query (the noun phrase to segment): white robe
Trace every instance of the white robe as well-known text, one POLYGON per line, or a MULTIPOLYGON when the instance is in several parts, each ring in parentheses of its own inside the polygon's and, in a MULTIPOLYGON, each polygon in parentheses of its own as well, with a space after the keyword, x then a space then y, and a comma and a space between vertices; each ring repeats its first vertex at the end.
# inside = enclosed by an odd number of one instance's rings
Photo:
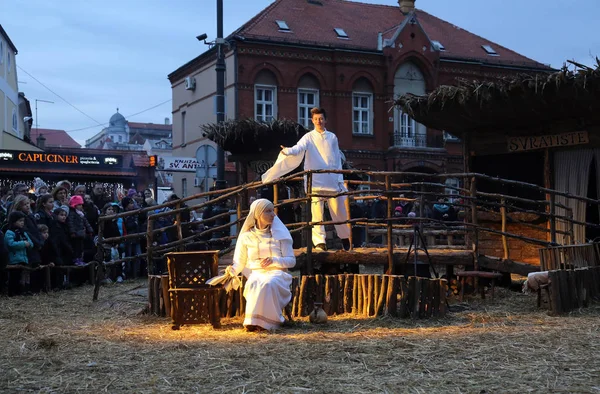
MULTIPOLYGON (((342 154, 339 148, 338 140, 336 135, 326 130, 323 133, 313 130, 302 137, 295 146, 283 149, 274 166, 261 176, 264 183, 278 178, 288 173, 297 167, 304 157, 304 170, 342 170, 342 154)), ((313 174, 312 181, 312 192, 323 192, 321 191, 337 193, 344 190, 343 178, 342 174, 327 173, 323 174, 313 174)))
POLYGON ((270 230, 259 230, 255 229, 242 233, 237 241, 232 267, 235 274, 249 270, 251 271, 244 288, 244 295, 246 303, 244 326, 255 325, 270 330, 279 327, 285 320, 282 313, 283 309, 290 301, 292 296, 290 289, 292 278, 286 269, 294 267, 296 262, 291 240, 286 239, 279 241, 272 238, 270 230), (273 264, 265 268, 260 267, 260 262, 267 257, 272 257, 273 264))

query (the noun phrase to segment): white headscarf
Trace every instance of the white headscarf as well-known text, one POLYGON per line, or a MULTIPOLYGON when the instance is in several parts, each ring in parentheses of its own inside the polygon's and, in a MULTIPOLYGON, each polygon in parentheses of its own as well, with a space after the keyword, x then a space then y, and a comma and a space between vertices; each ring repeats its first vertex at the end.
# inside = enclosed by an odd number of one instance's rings
MULTIPOLYGON (((240 234, 249 231, 255 226, 258 219, 269 205, 273 205, 273 203, 267 199, 257 199, 251 204, 249 213, 242 227, 240 234)), ((272 237, 277 241, 286 240, 293 241, 289 231, 279 218, 276 215, 271 226, 271 231, 272 237)))

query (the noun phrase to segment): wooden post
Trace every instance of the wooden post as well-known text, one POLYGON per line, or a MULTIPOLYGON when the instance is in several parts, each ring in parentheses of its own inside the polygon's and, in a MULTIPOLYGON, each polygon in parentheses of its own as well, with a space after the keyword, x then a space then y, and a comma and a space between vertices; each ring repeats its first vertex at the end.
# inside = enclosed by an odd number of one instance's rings
POLYGON ((306 263, 305 270, 304 274, 313 275, 312 252, 312 227, 310 224, 312 217, 311 209, 312 205, 312 172, 308 172, 306 180, 306 221, 306 227, 305 231, 306 237, 306 263))
POLYGON ((387 273, 392 275, 393 271, 393 258, 394 260, 393 251, 393 243, 392 239, 393 231, 393 224, 391 220, 393 214, 393 210, 392 203, 393 205, 393 200, 391 192, 391 179, 389 175, 386 175, 385 178, 386 195, 387 201, 387 242, 388 264, 388 268, 387 273))
MULTIPOLYGON (((182 222, 181 224, 182 219, 181 212, 176 213, 177 229, 178 240, 180 240, 183 238, 182 231, 182 222)), ((182 243, 181 245, 178 246, 178 251, 184 251, 185 247, 182 243)), ((176 207, 177 211, 181 208, 181 204, 177 202, 176 207)))
MULTIPOLYGON (((154 270, 153 251, 153 240, 154 236, 152 232, 154 225, 154 219, 148 218, 147 223, 146 249, 147 255, 146 260, 147 258, 147 270, 149 275, 155 274, 154 270)), ((166 300, 165 303, 166 305, 166 300)))
POLYGON ((172 316, 171 315, 171 311, 169 293, 169 279, 168 275, 161 275, 161 283, 163 302, 165 314, 168 317, 172 316))
MULTIPOLYGON (((276 206, 279 200, 279 189, 278 184, 273 184, 273 204, 276 206)), ((277 207, 274 208, 275 214, 279 214, 278 213, 279 208, 277 207)))
MULTIPOLYGON (((470 185, 471 205, 471 218, 474 229, 472 244, 474 268, 475 272, 479 269, 478 258, 479 253, 478 249, 479 237, 477 211, 477 191, 476 178, 472 176, 470 185)), ((473 277, 474 292, 477 293, 478 289, 478 277, 473 277)))
POLYGON ((237 194, 236 208, 238 223, 236 226, 236 232, 238 233, 235 235, 239 237, 243 223, 243 222, 240 221, 242 217, 242 208, 243 198, 242 194, 237 194))
MULTIPOLYGON (((350 201, 350 197, 346 195, 345 203, 344 203, 347 214, 347 218, 351 219, 350 201)), ((353 242, 352 227, 351 223, 348 223, 347 225, 350 231, 349 230, 350 237, 349 235, 350 250, 354 249, 353 248, 353 242)), ((348 192, 349 188, 349 185, 348 180, 344 181, 345 188, 348 192)))
POLYGON ((98 268, 96 274, 94 286, 93 301, 97 301, 101 282, 104 278, 105 273, 104 270, 105 265, 104 262, 104 253, 102 239, 103 241, 103 236, 105 221, 101 220, 99 223, 98 235, 98 248, 96 256, 96 259, 100 258, 98 268))
MULTIPOLYGON (((501 209, 500 207, 501 215, 501 231, 506 234, 507 228, 507 212, 505 203, 506 203, 505 199, 503 197, 501 200, 501 209)), ((503 233, 502 237, 502 241, 504 254, 503 255, 505 260, 509 259, 509 252, 507 238, 503 233)))
POLYGON ((552 243, 556 243, 556 223, 555 216, 556 208, 555 203, 556 197, 554 193, 551 193, 549 197, 550 199, 550 229, 551 241, 552 243))

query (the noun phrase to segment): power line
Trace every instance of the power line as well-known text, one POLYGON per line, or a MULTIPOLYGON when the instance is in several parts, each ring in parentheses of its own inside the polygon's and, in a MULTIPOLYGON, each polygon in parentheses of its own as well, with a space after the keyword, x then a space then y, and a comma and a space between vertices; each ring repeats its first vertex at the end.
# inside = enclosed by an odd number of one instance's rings
MULTIPOLYGON (((124 117, 127 118, 125 119, 133 117, 151 110, 167 103, 172 101, 172 99, 168 99, 168 100, 162 102, 158 104, 138 112, 124 117)), ((109 124, 109 122, 105 122, 105 123, 97 125, 90 126, 82 128, 70 130, 66 131, 66 133, 70 133, 89 129, 97 127, 101 127, 105 126, 109 124)))
POLYGON ((25 70, 20 66, 17 66, 18 68, 37 82, 45 88, 63 101, 76 110, 93 121, 100 125, 100 122, 99 122, 75 106, 58 94, 51 89, 36 78, 31 74, 25 70))

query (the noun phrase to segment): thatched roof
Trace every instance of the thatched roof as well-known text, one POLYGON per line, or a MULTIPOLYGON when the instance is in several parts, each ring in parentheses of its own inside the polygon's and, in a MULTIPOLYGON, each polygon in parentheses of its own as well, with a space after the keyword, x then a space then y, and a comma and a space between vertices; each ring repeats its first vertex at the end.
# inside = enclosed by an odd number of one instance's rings
POLYGON ((215 142, 225 150, 230 152, 235 155, 261 154, 261 152, 268 152, 279 151, 281 145, 288 146, 294 146, 307 131, 303 126, 293 121, 285 119, 279 120, 275 120, 269 123, 258 122, 252 119, 246 119, 244 120, 229 120, 222 123, 222 125, 214 124, 207 124, 202 127, 204 136, 215 142))
POLYGON ((441 86, 428 95, 418 96, 408 94, 397 99, 394 104, 400 107, 417 121, 429 127, 449 132, 459 137, 472 132, 480 133, 497 132, 522 134, 523 129, 535 129, 570 119, 583 120, 589 123, 590 119, 600 121, 600 62, 597 58, 597 68, 592 68, 571 62, 576 67, 572 70, 565 67, 560 71, 550 74, 524 74, 491 82, 471 81, 461 80, 458 86, 441 86))

